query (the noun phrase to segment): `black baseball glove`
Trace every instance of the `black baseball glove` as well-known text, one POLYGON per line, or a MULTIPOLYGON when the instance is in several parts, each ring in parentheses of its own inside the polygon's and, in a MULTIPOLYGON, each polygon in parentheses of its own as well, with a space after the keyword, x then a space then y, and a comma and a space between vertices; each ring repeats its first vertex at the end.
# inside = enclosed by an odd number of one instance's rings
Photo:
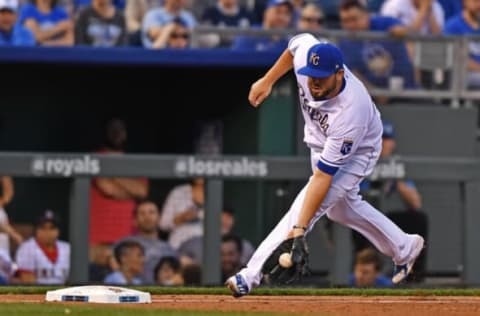
POLYGON ((264 275, 265 282, 274 285, 280 285, 289 284, 301 278, 301 277, 309 272, 308 267, 308 249, 304 235, 295 238, 291 238, 284 241, 276 248, 265 262, 262 268, 262 272, 264 275), (291 253, 293 265, 289 268, 282 267, 279 263, 279 257, 284 253, 291 253))

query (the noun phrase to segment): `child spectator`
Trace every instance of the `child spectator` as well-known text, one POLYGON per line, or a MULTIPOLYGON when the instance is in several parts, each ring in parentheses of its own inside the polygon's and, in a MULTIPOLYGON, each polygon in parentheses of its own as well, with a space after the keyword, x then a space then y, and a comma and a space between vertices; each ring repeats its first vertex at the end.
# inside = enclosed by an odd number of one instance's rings
POLYGON ((179 260, 175 257, 163 257, 158 263, 155 267, 154 272, 155 284, 163 286, 180 286, 184 284, 184 281, 181 272, 181 268, 179 260))
POLYGON ((353 273, 350 279, 350 285, 354 287, 362 288, 371 287, 389 287, 393 286, 392 281, 381 273, 382 266, 382 262, 380 257, 378 253, 375 249, 371 248, 367 248, 357 253, 355 260, 354 269, 353 273))

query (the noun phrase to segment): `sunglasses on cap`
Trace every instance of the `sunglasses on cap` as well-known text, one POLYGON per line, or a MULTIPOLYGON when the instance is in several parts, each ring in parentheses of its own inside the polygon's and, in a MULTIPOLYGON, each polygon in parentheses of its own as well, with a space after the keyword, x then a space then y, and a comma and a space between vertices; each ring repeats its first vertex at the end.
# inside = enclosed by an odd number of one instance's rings
POLYGON ((170 38, 175 39, 181 38, 185 39, 189 39, 190 37, 191 36, 187 33, 172 33, 170 36, 170 38))
POLYGON ((323 18, 319 18, 303 16, 302 15, 301 20, 309 23, 316 23, 321 24, 325 21, 324 20, 323 18))

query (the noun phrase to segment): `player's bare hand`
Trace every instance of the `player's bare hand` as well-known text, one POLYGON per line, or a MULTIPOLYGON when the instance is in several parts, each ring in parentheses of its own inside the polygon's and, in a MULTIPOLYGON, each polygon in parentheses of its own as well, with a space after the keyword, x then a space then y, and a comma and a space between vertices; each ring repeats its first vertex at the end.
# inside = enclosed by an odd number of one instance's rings
POLYGON ((249 97, 248 96, 249 101, 252 106, 257 107, 270 95, 272 88, 272 84, 265 79, 266 78, 261 78, 252 85, 250 90, 249 97))

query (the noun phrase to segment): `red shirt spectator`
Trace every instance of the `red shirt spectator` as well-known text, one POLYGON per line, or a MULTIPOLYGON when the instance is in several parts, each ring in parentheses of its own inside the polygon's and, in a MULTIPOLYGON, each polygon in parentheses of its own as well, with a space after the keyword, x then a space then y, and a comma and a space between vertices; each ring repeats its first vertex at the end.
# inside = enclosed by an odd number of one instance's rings
MULTIPOLYGON (((133 226, 133 213, 137 200, 146 198, 148 191, 148 180, 144 178, 137 179, 127 178, 97 178, 92 181, 90 193, 90 236, 89 240, 91 245, 102 243, 112 243, 123 237, 131 234, 133 226)), ((113 119, 107 124, 106 137, 106 146, 98 152, 106 154, 122 154, 127 135, 125 124, 120 119, 113 119)))

